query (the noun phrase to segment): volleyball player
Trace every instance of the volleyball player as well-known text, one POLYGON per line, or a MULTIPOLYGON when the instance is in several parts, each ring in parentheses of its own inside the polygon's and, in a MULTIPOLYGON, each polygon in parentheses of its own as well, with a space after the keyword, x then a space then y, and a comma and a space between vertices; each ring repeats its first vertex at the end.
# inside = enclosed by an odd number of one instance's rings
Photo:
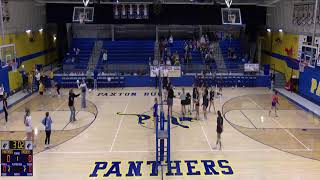
POLYGON ((199 112, 200 100, 200 96, 198 91, 196 91, 195 94, 195 103, 196 117, 195 119, 198 120, 199 118, 199 112))
POLYGON ((8 119, 8 107, 7 96, 5 92, 2 97, 3 105, 3 110, 5 114, 5 120, 7 123, 8 119))
POLYGON ((193 106, 192 110, 195 110, 196 102, 196 97, 197 99, 196 94, 197 92, 198 94, 198 89, 195 83, 194 85, 192 94, 193 102, 193 106))
POLYGON ((24 121, 26 136, 26 140, 32 140, 32 141, 34 140, 33 135, 32 120, 31 116, 30 109, 27 108, 25 111, 24 121))
POLYGON ((181 104, 181 109, 182 115, 183 117, 186 113, 186 97, 185 90, 186 89, 182 88, 182 92, 180 96, 181 104))
POLYGON ((207 119, 207 109, 209 102, 208 96, 207 89, 205 89, 203 94, 203 98, 202 107, 203 105, 204 118, 207 119))
POLYGON ((168 109, 168 114, 170 115, 170 119, 172 117, 172 113, 173 99, 175 97, 174 95, 174 91, 172 86, 169 82, 168 89, 167 101, 168 109))
POLYGON ((223 118, 220 111, 217 111, 218 116, 217 119, 217 126, 216 130, 217 134, 216 149, 219 143, 220 149, 219 147, 220 151, 222 149, 221 136, 221 135, 223 131, 223 118))
POLYGON ((269 111, 269 117, 271 114, 272 109, 274 109, 275 113, 275 116, 278 117, 277 112, 277 105, 279 105, 279 102, 278 93, 276 90, 274 94, 272 97, 271 109, 269 111))
POLYGON ((209 112, 211 112, 211 106, 213 106, 214 112, 215 113, 216 113, 214 101, 215 93, 213 89, 213 87, 211 87, 210 92, 210 99, 209 112))
POLYGON ((154 123, 155 133, 156 131, 156 125, 158 118, 157 120, 158 116, 158 101, 156 97, 154 100, 154 104, 152 108, 153 112, 153 117, 154 123))

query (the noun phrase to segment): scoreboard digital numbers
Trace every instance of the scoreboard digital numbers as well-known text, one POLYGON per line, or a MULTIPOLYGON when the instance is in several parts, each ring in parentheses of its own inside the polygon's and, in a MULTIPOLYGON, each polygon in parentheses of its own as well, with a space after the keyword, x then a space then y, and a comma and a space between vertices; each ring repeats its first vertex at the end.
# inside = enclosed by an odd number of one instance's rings
POLYGON ((17 140, 19 141, 1 141, 1 176, 33 176, 33 146, 32 141, 21 141, 17 140))

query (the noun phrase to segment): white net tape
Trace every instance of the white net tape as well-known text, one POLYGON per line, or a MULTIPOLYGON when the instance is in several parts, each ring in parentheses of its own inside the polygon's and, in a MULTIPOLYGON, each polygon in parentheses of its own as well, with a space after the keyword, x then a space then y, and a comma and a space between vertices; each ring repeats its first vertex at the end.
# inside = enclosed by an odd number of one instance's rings
POLYGON ((228 8, 230 8, 232 3, 232 0, 225 0, 225 2, 228 8))

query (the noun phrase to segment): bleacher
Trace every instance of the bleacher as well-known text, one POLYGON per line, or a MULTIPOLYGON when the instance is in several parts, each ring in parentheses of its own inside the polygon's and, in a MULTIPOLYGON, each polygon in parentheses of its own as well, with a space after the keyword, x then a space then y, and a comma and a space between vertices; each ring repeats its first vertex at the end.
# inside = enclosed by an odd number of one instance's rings
MULTIPOLYGON (((170 48, 171 54, 175 53, 176 51, 179 55, 180 59, 185 56, 184 51, 185 41, 181 40, 176 40, 170 48)), ((191 52, 192 58, 190 64, 194 65, 199 64, 204 64, 204 59, 199 51, 200 50, 196 50, 191 52)), ((215 62, 214 62, 210 65, 213 66, 210 68, 215 69, 217 68, 217 66, 215 62)))
POLYGON ((69 51, 70 56, 65 58, 64 62, 64 66, 67 67, 68 67, 68 65, 74 69, 72 70, 85 70, 87 69, 89 60, 92 53, 92 51, 95 41, 95 39, 83 38, 79 39, 73 39, 71 48, 69 51), (73 50, 73 48, 79 48, 80 50, 78 57, 76 59, 75 53, 73 50), (74 57, 75 57, 75 62, 71 62, 71 58, 74 57))
POLYGON ((107 49, 108 60, 104 63, 102 57, 102 52, 99 61, 97 65, 98 69, 102 67, 107 63, 108 64, 149 64, 149 60, 150 56, 153 60, 154 54, 154 41, 137 41, 133 40, 129 41, 130 40, 126 41, 104 41, 103 45, 103 49, 107 49))
POLYGON ((224 41, 220 41, 219 46, 220 44, 221 52, 222 53, 225 63, 226 67, 229 69, 239 69, 239 65, 241 65, 243 64, 242 59, 243 54, 241 48, 240 41, 238 40, 222 40, 224 41), (232 51, 236 54, 237 58, 235 60, 231 58, 228 58, 228 48, 231 48, 235 51, 232 51))

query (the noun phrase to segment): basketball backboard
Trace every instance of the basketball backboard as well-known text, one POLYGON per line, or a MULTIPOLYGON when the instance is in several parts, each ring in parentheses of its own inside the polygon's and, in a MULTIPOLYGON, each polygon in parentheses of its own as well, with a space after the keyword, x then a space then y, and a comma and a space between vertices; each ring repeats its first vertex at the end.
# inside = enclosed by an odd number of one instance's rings
POLYGON ((74 7, 73 16, 73 22, 93 22, 94 18, 94 7, 74 7))
POLYGON ((242 25, 241 13, 239 8, 223 8, 221 9, 222 19, 222 24, 233 25, 242 25))

